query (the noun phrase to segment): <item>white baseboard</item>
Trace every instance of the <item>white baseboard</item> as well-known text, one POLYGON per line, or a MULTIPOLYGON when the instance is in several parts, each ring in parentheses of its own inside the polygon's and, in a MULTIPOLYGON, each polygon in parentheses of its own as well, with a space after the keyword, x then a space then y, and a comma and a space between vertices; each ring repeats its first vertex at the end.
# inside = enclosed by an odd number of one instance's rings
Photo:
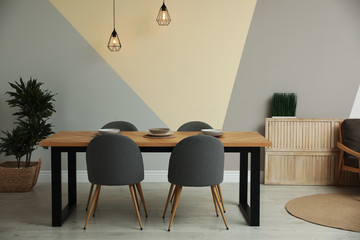
MULTIPOLYGON (((165 170, 146 170, 145 173, 145 177, 144 182, 168 182, 167 177, 167 171, 165 170)), ((239 171, 224 171, 224 182, 232 183, 233 182, 239 182, 239 171)), ((51 171, 40 171, 38 179, 38 182, 51 182, 51 171)), ((88 182, 87 170, 78 170, 77 173, 77 182, 88 182)), ((63 182, 67 182, 67 171, 62 171, 62 180, 63 182)), ((262 170, 260 173, 260 182, 263 183, 264 181, 264 173, 262 170)), ((248 182, 250 179, 250 170, 248 176, 248 182)))

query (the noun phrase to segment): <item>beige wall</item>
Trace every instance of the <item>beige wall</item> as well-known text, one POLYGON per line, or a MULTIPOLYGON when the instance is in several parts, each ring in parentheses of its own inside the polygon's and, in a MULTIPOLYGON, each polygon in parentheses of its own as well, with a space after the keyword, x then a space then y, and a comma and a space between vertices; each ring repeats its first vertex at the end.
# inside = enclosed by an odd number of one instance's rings
POLYGON ((229 0, 225 1, 217 0, 197 0, 165 1, 173 21, 167 27, 160 26, 156 23, 155 19, 162 2, 157 0, 128 0, 116 1, 116 28, 123 46, 120 52, 111 54, 106 47, 106 43, 113 28, 112 21, 112 1, 86 0, 50 0, 54 5, 85 39, 126 82, 153 111, 172 129, 176 129, 185 122, 193 120, 202 120, 207 122, 215 128, 222 128, 234 81, 255 6, 257 0, 229 0))

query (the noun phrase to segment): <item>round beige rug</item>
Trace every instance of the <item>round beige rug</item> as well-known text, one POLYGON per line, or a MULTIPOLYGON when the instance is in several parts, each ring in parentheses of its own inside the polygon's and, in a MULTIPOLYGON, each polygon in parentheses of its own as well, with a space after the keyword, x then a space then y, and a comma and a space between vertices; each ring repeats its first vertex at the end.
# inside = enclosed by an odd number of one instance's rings
POLYGON ((294 216, 313 223, 330 227, 360 232, 360 193, 356 194, 320 194, 302 197, 294 199, 288 202, 285 207, 290 214, 294 216))

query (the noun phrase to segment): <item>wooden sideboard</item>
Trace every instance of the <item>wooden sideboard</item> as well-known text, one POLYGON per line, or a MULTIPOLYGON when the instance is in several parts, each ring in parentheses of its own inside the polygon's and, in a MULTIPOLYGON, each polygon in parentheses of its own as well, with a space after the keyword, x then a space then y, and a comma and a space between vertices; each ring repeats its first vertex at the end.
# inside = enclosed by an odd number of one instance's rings
MULTIPOLYGON (((344 119, 323 119, 301 118, 267 118, 265 128, 265 137, 272 142, 272 147, 265 148, 265 184, 302 185, 333 185, 335 182, 339 151, 336 146, 339 132, 339 122, 344 119)), ((340 184, 347 185, 351 185, 357 182, 357 175, 349 172, 343 172, 340 184)))

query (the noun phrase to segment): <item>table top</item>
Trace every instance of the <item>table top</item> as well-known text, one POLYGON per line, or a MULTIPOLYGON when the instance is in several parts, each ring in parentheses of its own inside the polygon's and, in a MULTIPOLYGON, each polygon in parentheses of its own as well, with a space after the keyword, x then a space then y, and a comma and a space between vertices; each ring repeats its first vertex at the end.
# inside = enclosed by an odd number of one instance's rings
MULTIPOLYGON (((61 131, 41 141, 38 145, 45 147, 86 147, 88 144, 98 133, 97 131, 61 131)), ((174 132, 175 137, 169 138, 147 138, 143 136, 148 133, 144 131, 122 131, 119 133, 130 138, 140 147, 174 147, 178 142, 187 137, 195 135, 202 134, 201 132, 174 132)), ((224 131, 224 135, 218 138, 223 143, 224 147, 271 147, 271 142, 258 133, 253 131, 251 132, 240 132, 224 131)))

